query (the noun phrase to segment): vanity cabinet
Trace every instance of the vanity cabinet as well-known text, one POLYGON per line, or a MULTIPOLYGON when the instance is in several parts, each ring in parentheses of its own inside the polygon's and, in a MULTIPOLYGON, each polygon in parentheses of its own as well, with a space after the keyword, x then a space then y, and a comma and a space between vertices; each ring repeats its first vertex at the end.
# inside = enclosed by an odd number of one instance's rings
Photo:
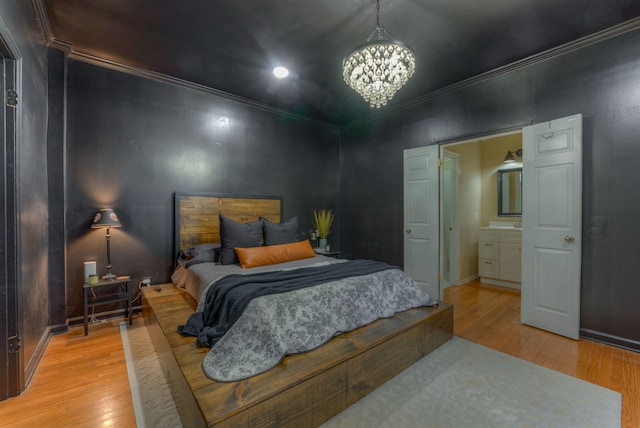
POLYGON ((499 278, 500 266, 500 242, 499 231, 495 230, 483 230, 481 229, 479 233, 479 274, 481 278, 499 278))
POLYGON ((479 274, 482 283, 505 286, 513 288, 520 288, 521 276, 521 230, 514 229, 508 230, 501 230, 494 228, 480 228, 479 233, 479 274))

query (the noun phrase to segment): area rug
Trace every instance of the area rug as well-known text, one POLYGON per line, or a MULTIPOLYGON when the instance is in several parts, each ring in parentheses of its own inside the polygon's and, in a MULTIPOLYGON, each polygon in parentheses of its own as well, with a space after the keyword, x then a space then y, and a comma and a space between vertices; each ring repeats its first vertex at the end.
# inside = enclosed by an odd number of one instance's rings
POLYGON ((620 427, 621 411, 621 394, 459 338, 455 337, 323 425, 323 427, 439 427, 505 427, 606 428, 620 427))
MULTIPOLYGON (((323 424, 323 428, 424 427, 488 428, 507 427, 599 427, 619 427, 621 415, 621 394, 455 337, 347 409, 323 424)), ((181 427, 180 420, 146 329, 140 320, 135 320, 133 328, 121 323, 121 329, 125 351, 135 409, 137 403, 136 417, 139 427, 181 427), (129 357, 126 347, 130 345, 129 357)))
POLYGON ((135 319, 133 326, 129 326, 124 322, 119 323, 127 367, 137 428, 177 428, 182 427, 181 421, 168 385, 144 323, 141 319, 135 319))

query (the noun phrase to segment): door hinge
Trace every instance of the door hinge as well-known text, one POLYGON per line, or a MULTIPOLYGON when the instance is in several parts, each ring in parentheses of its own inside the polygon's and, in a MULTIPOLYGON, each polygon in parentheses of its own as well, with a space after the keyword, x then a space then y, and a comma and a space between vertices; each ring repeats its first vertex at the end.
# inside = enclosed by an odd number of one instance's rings
POLYGON ((16 91, 12 89, 8 89, 7 92, 7 106, 12 107, 16 107, 18 103, 18 95, 16 91))
POLYGON ((8 338, 8 349, 9 353, 18 353, 21 345, 20 338, 17 336, 12 336, 8 338))
POLYGON ((438 158, 438 167, 441 167, 442 165, 442 159, 440 158, 438 158))

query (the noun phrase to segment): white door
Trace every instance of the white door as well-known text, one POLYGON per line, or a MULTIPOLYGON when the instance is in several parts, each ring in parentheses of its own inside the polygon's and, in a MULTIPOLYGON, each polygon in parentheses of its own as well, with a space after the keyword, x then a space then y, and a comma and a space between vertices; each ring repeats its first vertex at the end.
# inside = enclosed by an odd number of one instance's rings
POLYGON ((460 220, 459 211, 458 189, 459 185, 459 175, 458 164, 459 154, 442 150, 440 158, 442 159, 439 178, 440 180, 440 200, 441 204, 440 211, 441 226, 440 231, 441 240, 440 251, 440 271, 441 275, 440 280, 443 288, 452 285, 458 285, 460 272, 459 263, 460 220))
POLYGON ((575 339, 579 338, 580 305, 582 169, 582 115, 577 115, 523 128, 523 220, 521 312, 521 321, 526 324, 575 339))
POLYGON ((410 276, 427 292, 436 299, 441 299, 441 293, 439 281, 439 192, 438 156, 439 150, 437 145, 404 150, 404 270, 410 276))

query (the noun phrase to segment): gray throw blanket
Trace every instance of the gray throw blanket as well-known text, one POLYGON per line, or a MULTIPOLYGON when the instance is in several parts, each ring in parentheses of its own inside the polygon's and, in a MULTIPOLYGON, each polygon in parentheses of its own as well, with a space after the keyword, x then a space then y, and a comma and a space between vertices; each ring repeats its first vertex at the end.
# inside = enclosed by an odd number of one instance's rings
POLYGON ((204 307, 202 311, 198 311, 191 315, 185 325, 178 326, 178 332, 183 335, 197 336, 197 344, 201 346, 212 347, 229 329, 240 317, 251 300, 257 297, 297 290, 353 276, 360 276, 390 269, 401 269, 382 262, 367 260, 353 260, 346 263, 340 263, 309 268, 248 274, 229 275, 222 278, 209 288, 206 294, 204 307))

